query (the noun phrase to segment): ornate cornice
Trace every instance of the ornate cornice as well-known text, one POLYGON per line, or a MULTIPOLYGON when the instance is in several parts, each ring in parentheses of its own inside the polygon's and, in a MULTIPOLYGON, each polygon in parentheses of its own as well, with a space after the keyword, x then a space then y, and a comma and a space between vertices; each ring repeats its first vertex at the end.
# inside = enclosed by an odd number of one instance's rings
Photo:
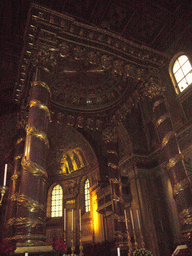
MULTIPOLYGON (((25 32, 25 48, 23 54, 20 70, 20 76, 16 88, 15 100, 19 103, 24 95, 24 88, 28 82, 28 78, 31 71, 31 67, 38 64, 39 65, 47 66, 54 74, 58 73, 58 69, 65 60, 73 55, 74 61, 83 61, 86 67, 87 63, 97 69, 93 72, 98 76, 105 74, 111 79, 117 79, 106 94, 102 94, 101 99, 96 96, 90 99, 86 98, 85 105, 79 105, 79 110, 94 110, 94 104, 96 104, 95 109, 101 110, 109 106, 113 107, 118 101, 121 94, 121 101, 128 87, 126 80, 132 78, 138 86, 137 90, 131 91, 128 96, 127 101, 123 103, 115 115, 117 120, 121 120, 140 98, 141 94, 152 95, 159 93, 163 87, 159 84, 159 89, 155 91, 154 88, 157 88, 156 76, 153 75, 163 64, 168 57, 157 51, 151 49, 147 47, 138 45, 108 31, 84 24, 78 22, 67 16, 34 4, 31 7, 28 18, 27 30, 25 32)), ((80 98, 73 95, 67 98, 60 94, 59 90, 55 91, 54 86, 52 89, 53 96, 52 101, 58 102, 62 100, 66 104, 66 99, 68 105, 65 106, 65 110, 75 110, 74 106, 79 104, 80 98)), ((78 125, 82 125, 80 119, 81 115, 78 115, 78 125)), ((71 116, 76 121, 77 117, 71 116)), ((75 70, 67 70, 71 72, 75 70)), ((90 91, 88 95, 92 95, 90 91)))

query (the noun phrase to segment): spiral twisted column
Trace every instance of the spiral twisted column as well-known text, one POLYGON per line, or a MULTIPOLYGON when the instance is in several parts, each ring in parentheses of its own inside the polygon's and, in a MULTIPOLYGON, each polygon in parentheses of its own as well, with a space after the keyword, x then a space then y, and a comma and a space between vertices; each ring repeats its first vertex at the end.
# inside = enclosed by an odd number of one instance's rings
POLYGON ((162 97, 158 97, 158 99, 154 101, 153 110, 156 120, 156 124, 159 135, 161 142, 162 148, 164 151, 167 163, 166 167, 172 186, 174 199, 175 199, 179 215, 182 233, 188 231, 192 229, 192 191, 191 184, 186 171, 183 159, 184 159, 179 146, 176 136, 175 132, 172 125, 170 113, 167 111, 165 99, 162 95, 162 97))
POLYGON ((115 216, 114 222, 114 226, 116 234, 116 243, 118 247, 122 246, 123 239, 124 215, 124 201, 122 197, 122 186, 120 174, 118 165, 119 163, 119 158, 118 154, 117 147, 118 138, 115 126, 112 125, 107 127, 103 133, 103 138, 107 151, 108 166, 109 174, 109 181, 111 186, 113 205, 114 216, 115 216))
POLYGON ((7 208, 6 217, 6 236, 7 238, 12 239, 12 238, 14 234, 14 226, 16 218, 17 200, 20 182, 21 170, 21 162, 23 155, 24 148, 25 142, 25 133, 24 128, 21 127, 18 132, 14 148, 15 148, 14 161, 14 169, 13 174, 11 177, 9 188, 8 204, 7 208))
POLYGON ((45 222, 46 212, 45 208, 47 188, 47 183, 46 160, 49 144, 47 136, 47 132, 50 116, 48 106, 50 95, 50 90, 48 85, 49 81, 49 70, 42 67, 43 66, 38 66, 35 71, 34 78, 31 87, 31 95, 29 105, 28 121, 26 127, 26 139, 23 158, 21 163, 22 165, 20 185, 19 194, 17 198, 17 214, 15 222, 16 232, 14 237, 17 241, 17 246, 22 246, 43 245, 45 241, 45 222))

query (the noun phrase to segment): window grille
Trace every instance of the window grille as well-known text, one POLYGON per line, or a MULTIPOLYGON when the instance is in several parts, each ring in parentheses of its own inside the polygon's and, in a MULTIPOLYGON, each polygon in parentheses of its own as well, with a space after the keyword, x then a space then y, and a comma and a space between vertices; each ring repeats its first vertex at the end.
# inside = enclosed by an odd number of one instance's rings
POLYGON ((52 191, 51 202, 51 217, 60 217, 62 216, 63 202, 63 192, 62 188, 59 184, 55 186, 52 191))
POLYGON ((90 210, 90 194, 89 190, 90 184, 88 178, 85 182, 84 190, 85 196, 85 212, 89 212, 90 210))

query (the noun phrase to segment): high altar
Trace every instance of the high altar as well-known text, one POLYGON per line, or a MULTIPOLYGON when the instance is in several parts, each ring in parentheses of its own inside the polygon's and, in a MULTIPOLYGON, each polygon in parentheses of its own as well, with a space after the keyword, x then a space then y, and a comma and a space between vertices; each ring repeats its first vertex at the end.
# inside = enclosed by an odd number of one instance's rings
POLYGON ((178 244, 186 244, 188 234, 192 229, 192 196, 191 183, 186 170, 186 163, 190 169, 191 143, 192 136, 188 128, 182 128, 182 116, 173 111, 171 89, 167 89, 169 57, 167 55, 124 39, 106 30, 78 22, 72 18, 43 7, 33 4, 30 9, 26 26, 23 52, 15 92, 15 100, 20 109, 16 119, 17 136, 14 141, 14 160, 8 172, 12 172, 8 187, 6 209, 4 238, 16 241, 16 253, 53 253, 52 244, 56 236, 64 239, 70 253, 86 254, 86 248, 96 245, 110 245, 110 255, 131 255, 133 250, 144 247, 156 256, 172 254, 178 244))

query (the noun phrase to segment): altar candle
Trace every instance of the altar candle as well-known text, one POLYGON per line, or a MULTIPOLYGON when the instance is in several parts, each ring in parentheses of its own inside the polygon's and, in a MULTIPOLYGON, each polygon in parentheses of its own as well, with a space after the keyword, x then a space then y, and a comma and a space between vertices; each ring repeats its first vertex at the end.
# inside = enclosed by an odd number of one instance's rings
POLYGON ((131 221, 132 223, 133 231, 134 229, 134 223, 133 219, 132 210, 130 210, 131 221))
POLYGON ((118 246, 117 251, 117 256, 120 256, 120 248, 118 246))
POLYGON ((5 164, 4 177, 3 186, 5 187, 6 186, 7 174, 7 164, 5 164))
POLYGON ((80 230, 81 232, 81 209, 79 209, 79 220, 80 230))
POLYGON ((138 210, 136 210, 137 217, 139 229, 141 229, 139 216, 138 210))
POLYGON ((64 208, 64 231, 66 231, 66 208, 64 208))
POLYGON ((72 232, 73 230, 73 208, 72 210, 72 232))
POLYGON ((126 210, 124 210, 125 219, 126 229, 128 229, 128 225, 127 220, 126 210))

